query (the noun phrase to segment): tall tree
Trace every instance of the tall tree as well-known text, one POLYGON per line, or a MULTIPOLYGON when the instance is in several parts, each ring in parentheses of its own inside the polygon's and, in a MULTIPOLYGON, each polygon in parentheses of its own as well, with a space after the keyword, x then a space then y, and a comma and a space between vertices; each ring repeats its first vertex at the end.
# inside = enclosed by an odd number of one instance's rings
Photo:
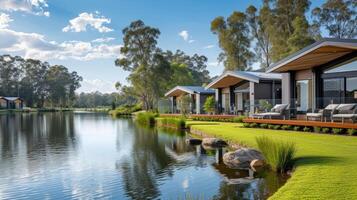
POLYGON ((0 96, 17 96, 20 88, 20 84, 19 84, 22 72, 22 67, 24 60, 24 59, 18 56, 13 57, 9 55, 2 55, 4 56, 0 56, 0 96))
POLYGON ((176 85, 202 85, 206 83, 210 82, 209 72, 207 69, 207 57, 201 55, 195 54, 192 56, 186 55, 182 50, 177 50, 175 53, 168 51, 162 53, 168 62, 170 62, 173 72, 171 75, 171 79, 170 83, 173 83, 169 87, 176 85))
MULTIPOLYGON (((267 13, 263 17, 266 24, 267 30, 270 35, 272 47, 271 52, 273 61, 277 61, 284 57, 293 52, 291 48, 287 43, 289 39, 294 33, 294 25, 293 23, 297 17, 303 18, 303 20, 306 20, 305 13, 309 8, 310 4, 310 0, 264 0, 263 7, 262 9, 265 9, 267 13)), ((306 31, 304 35, 309 35, 309 31, 304 29, 306 31)))
POLYGON ((133 22, 127 27, 123 29, 123 40, 124 46, 119 50, 124 57, 116 60, 115 63, 117 66, 121 67, 125 70, 131 72, 128 79, 134 87, 138 95, 144 104, 144 109, 148 110, 153 109, 154 105, 154 97, 153 90, 149 84, 155 80, 150 80, 150 71, 153 64, 154 56, 157 51, 157 40, 161 32, 156 28, 151 27, 144 24, 141 20, 138 20, 133 22))
POLYGON ((327 30, 330 36, 337 38, 355 38, 357 35, 357 0, 327 0, 321 7, 317 7, 312 10, 312 14, 314 17, 314 25, 321 26, 327 30))
POLYGON ((218 60, 224 63, 225 70, 247 70, 254 58, 254 54, 250 51, 250 47, 249 28, 247 24, 247 18, 245 14, 241 12, 233 12, 226 20, 222 17, 218 17, 214 19, 211 23, 211 31, 218 36, 219 44, 223 51, 223 52, 219 54, 218 60))
POLYGON ((251 5, 246 9, 247 21, 250 27, 250 30, 253 40, 255 40, 255 52, 256 58, 260 61, 260 65, 262 69, 264 69, 268 68, 271 64, 271 48, 270 35, 266 27, 267 23, 263 20, 268 18, 265 16, 267 16, 269 11, 264 7, 259 11, 259 15, 257 15, 257 8, 251 5))
POLYGON ((293 34, 291 35, 287 42, 288 46, 290 50, 290 53, 293 53, 305 47, 314 42, 314 39, 310 36, 306 34, 309 30, 309 25, 306 19, 302 17, 296 17, 293 22, 293 26, 294 30, 293 34))

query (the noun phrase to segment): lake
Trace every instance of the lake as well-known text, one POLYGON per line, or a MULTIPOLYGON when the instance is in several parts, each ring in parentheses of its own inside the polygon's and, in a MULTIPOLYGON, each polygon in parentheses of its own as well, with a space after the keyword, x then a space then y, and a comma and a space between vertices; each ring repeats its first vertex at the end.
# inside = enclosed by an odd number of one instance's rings
POLYGON ((250 170, 234 170, 226 168, 219 156, 226 149, 206 150, 199 146, 191 146, 185 143, 186 133, 142 127, 136 124, 130 119, 114 119, 105 114, 97 113, 72 113, 48 113, 6 114, 0 115, 0 199, 7 199, 266 199, 287 181, 273 172, 263 171, 256 173, 250 170))

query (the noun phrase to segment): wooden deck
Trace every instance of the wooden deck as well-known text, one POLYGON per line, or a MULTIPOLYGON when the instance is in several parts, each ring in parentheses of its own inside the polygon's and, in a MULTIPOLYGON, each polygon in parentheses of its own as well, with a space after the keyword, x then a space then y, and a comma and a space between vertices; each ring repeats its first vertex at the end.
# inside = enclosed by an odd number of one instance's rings
POLYGON ((249 118, 242 120, 247 123, 259 123, 268 124, 285 125, 300 126, 315 127, 319 127, 338 128, 347 128, 357 129, 357 123, 345 122, 344 123, 340 122, 326 122, 316 121, 296 120, 287 120, 267 119, 258 119, 249 118))
MULTIPOLYGON (((224 114, 218 115, 200 114, 189 114, 188 116, 189 118, 193 118, 198 117, 196 118, 203 117, 214 119, 218 118, 223 119, 229 119, 239 116, 237 115, 228 115, 224 114)), ((160 116, 165 117, 179 117, 183 115, 179 114, 160 114, 160 116)))

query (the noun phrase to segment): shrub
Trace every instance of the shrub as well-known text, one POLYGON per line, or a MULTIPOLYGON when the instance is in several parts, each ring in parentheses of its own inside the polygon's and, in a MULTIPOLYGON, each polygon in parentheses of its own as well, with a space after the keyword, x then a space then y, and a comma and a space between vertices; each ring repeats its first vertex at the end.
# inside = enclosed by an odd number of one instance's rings
POLYGON ((311 128, 306 126, 303 128, 304 133, 305 132, 311 132, 311 128))
POLYGON ((209 114, 212 113, 216 112, 215 111, 215 100, 214 96, 209 96, 211 97, 207 97, 203 106, 204 111, 209 114))
POLYGON ((259 126, 258 125, 257 123, 250 123, 249 127, 251 128, 255 128, 259 126))
POLYGON ((355 136, 353 135, 357 135, 357 129, 348 129, 347 131, 348 135, 355 136))
POLYGON ((153 126, 155 123, 155 118, 157 115, 157 114, 150 112, 141 112, 136 115, 136 121, 140 124, 144 125, 153 126))
POLYGON ((130 115, 134 112, 140 111, 141 109, 141 104, 138 104, 134 105, 127 105, 121 106, 113 110, 109 111, 109 115, 110 113, 113 117, 117 117, 130 115))
POLYGON ((276 125, 270 124, 268 126, 269 129, 274 129, 274 126, 276 125))
POLYGON ((274 125, 273 129, 275 130, 279 130, 281 127, 281 125, 274 125))
POLYGON ((299 126, 294 126, 293 129, 295 131, 300 131, 301 129, 301 127, 299 126))
POLYGON ((333 128, 332 131, 334 134, 343 134, 344 133, 344 129, 338 128, 333 128))
POLYGON ((243 123, 243 127, 248 128, 250 128, 250 123, 243 123))
POLYGON ((160 118, 156 121, 158 122, 158 126, 169 127, 177 129, 185 129, 186 127, 186 119, 184 118, 160 118))
POLYGON ((280 128, 283 130, 291 130, 294 128, 292 126, 288 125, 284 125, 280 128))
POLYGON ((317 133, 321 133, 322 132, 322 128, 320 127, 313 127, 313 131, 317 133))
POLYGON ((278 172, 282 173, 286 171, 292 167, 294 160, 294 159, 296 152, 296 148, 295 143, 291 142, 281 141, 276 141, 266 136, 261 136, 256 138, 256 141, 260 150, 264 156, 267 162, 272 168, 274 170, 278 172))
POLYGON ((323 133, 330 133, 330 128, 325 128, 327 127, 321 129, 322 134, 323 133))
POLYGON ((243 119, 247 118, 244 116, 237 116, 239 117, 234 117, 232 120, 233 122, 238 123, 242 123, 243 121, 243 119))
POLYGON ((259 124, 260 128, 262 128, 266 129, 268 126, 268 124, 260 124, 260 126, 259 124))

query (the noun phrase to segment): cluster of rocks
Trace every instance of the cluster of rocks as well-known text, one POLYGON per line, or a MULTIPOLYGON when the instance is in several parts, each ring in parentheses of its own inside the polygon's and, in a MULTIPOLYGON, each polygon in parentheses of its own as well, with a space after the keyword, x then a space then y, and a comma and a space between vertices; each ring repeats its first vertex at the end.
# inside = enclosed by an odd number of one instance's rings
MULTIPOLYGON (((264 157, 261 152, 257 151, 256 149, 248 148, 243 148, 241 147, 234 151, 232 151, 228 152, 223 155, 223 160, 224 164, 230 168, 237 169, 243 169, 252 168, 253 170, 257 168, 262 167, 266 164, 265 161, 264 157)), ((188 139, 185 141, 189 144, 194 145, 202 145, 205 149, 216 148, 220 148, 228 146, 227 142, 221 139, 217 138, 205 138, 201 140, 199 139, 188 139)))

